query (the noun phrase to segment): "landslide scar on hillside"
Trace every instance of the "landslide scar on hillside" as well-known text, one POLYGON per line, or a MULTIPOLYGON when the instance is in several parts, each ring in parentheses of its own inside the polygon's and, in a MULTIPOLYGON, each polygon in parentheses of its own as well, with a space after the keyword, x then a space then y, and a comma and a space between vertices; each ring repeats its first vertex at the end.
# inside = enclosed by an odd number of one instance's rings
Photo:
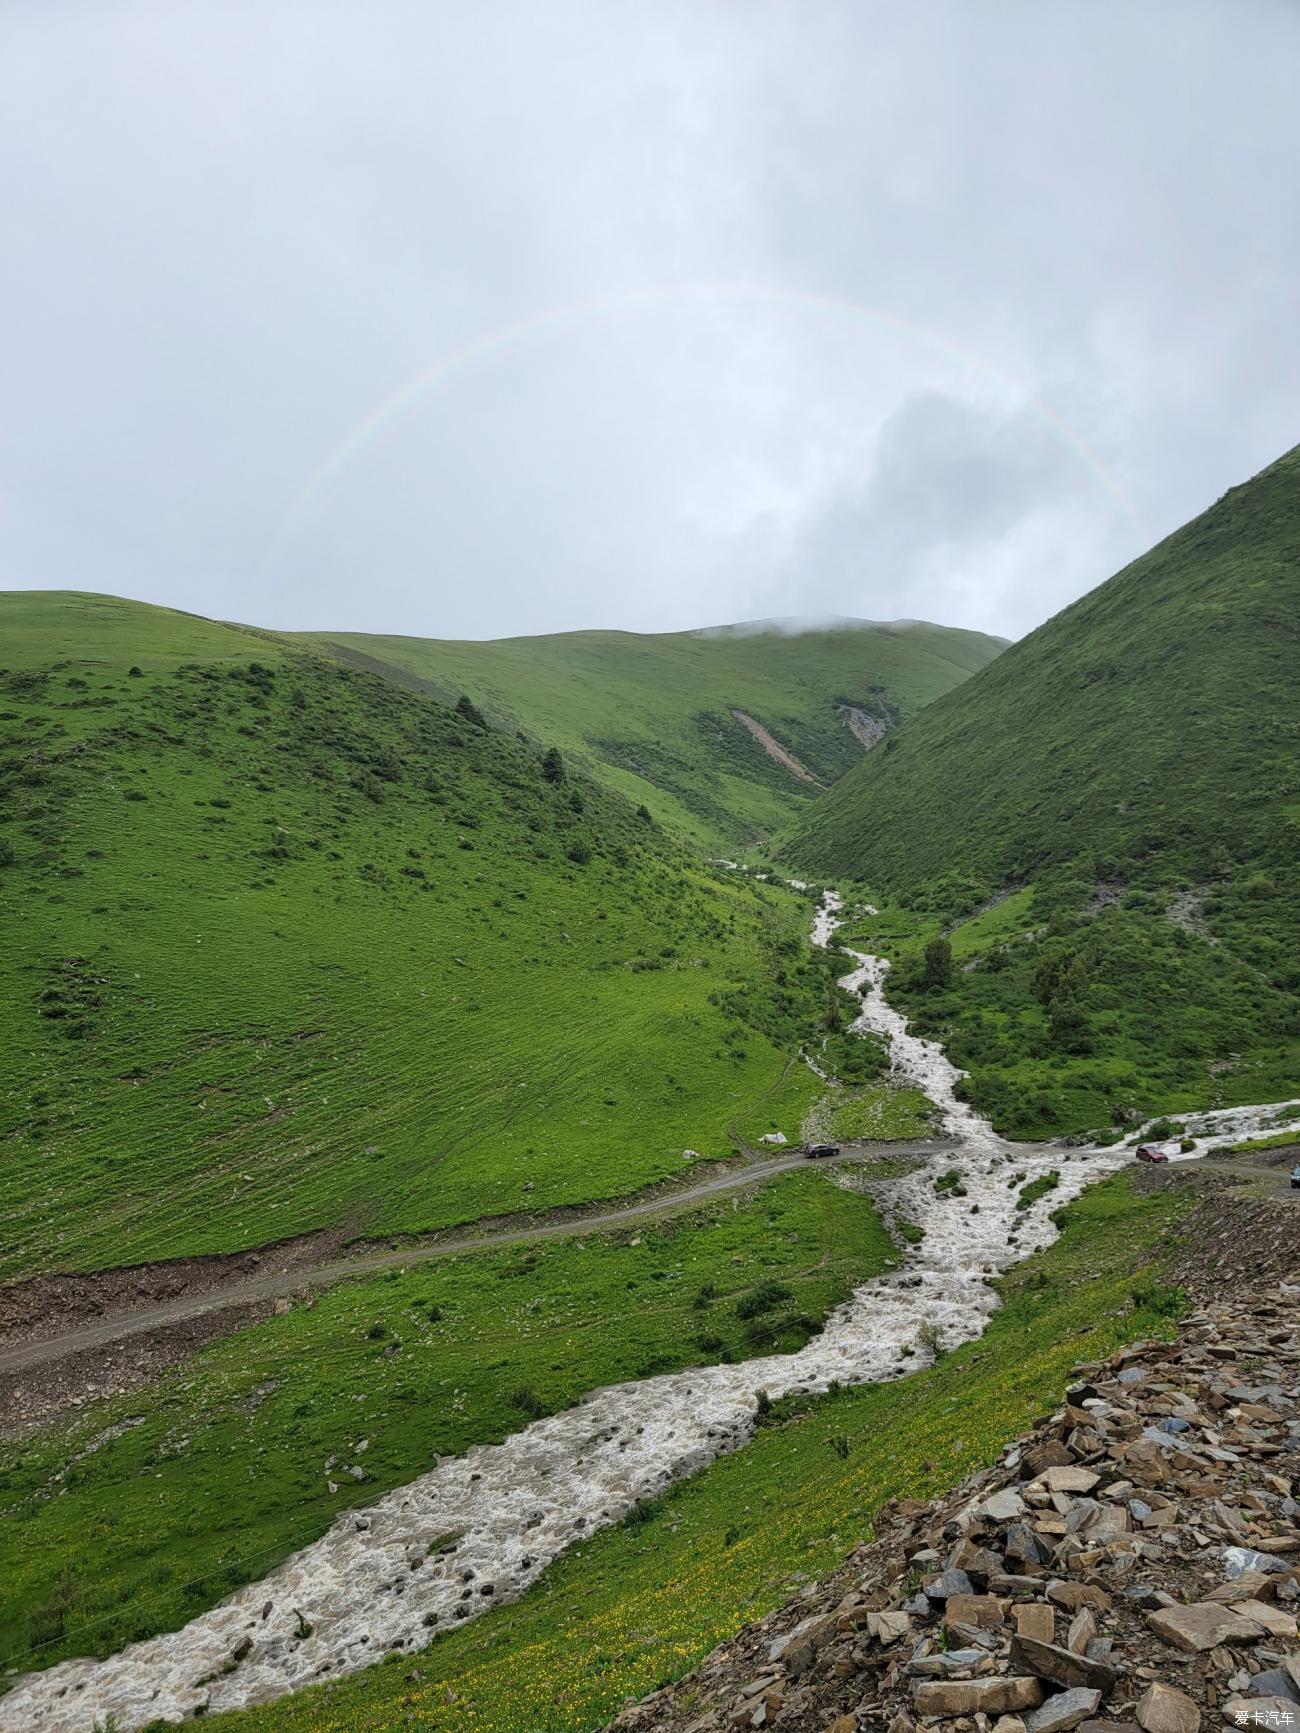
POLYGON ((772 759, 797 778, 819 788, 826 786, 777 741, 763 725, 742 710, 733 707, 730 713, 758 742, 772 759))

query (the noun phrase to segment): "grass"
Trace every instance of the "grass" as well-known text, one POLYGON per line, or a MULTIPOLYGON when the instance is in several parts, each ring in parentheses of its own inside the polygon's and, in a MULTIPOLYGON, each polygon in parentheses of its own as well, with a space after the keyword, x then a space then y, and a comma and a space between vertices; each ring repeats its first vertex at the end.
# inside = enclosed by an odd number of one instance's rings
POLYGON ((755 1353, 746 1315, 760 1316, 768 1351, 796 1350, 831 1308, 896 1256, 888 1235, 867 1199, 846 1195, 818 1173, 795 1171, 757 1191, 626 1232, 468 1256, 345 1285, 202 1352, 151 1390, 101 1404, 0 1452, 0 1514, 10 1538, 9 1567, 0 1583, 0 1660, 5 1666, 48 1664, 69 1654, 111 1653, 129 1641, 175 1627, 322 1532, 339 1512, 426 1472, 436 1457, 502 1439, 535 1417, 571 1405, 594 1386, 755 1353), (332 1494, 322 1465, 332 1457, 365 1467, 364 1485, 337 1471, 332 1494))
POLYGON ((795 634, 770 631, 642 635, 598 630, 478 643, 351 634, 313 633, 308 640, 392 679, 421 684, 448 702, 466 691, 501 727, 558 743, 603 782, 713 852, 752 846, 806 807, 817 790, 773 761, 731 713, 738 708, 761 722, 813 775, 829 783, 861 759, 862 748, 845 725, 838 707, 851 704, 889 723, 910 715, 999 654, 1002 642, 977 633, 922 624, 857 626, 795 634))
POLYGON ((1060 1175, 1058 1171, 1052 1170, 1039 1176, 1022 1187, 1018 1192, 1016 1204, 1017 1211, 1026 1211, 1042 1198, 1058 1188, 1060 1183, 1060 1175))
POLYGON ((668 1494, 644 1520, 602 1532, 558 1561, 526 1598, 440 1639, 421 1656, 403 1655, 344 1681, 239 1714, 212 1717, 214 1725, 244 1733, 397 1733, 583 1733, 603 1726, 625 1700, 687 1671, 715 1642, 788 1598, 808 1578, 831 1568, 870 1533, 871 1513, 890 1496, 929 1496, 993 1459, 1002 1446, 1057 1401, 1072 1366, 1135 1337, 1166 1332, 1178 1299, 1158 1281, 1158 1252, 1189 1202, 1188 1193, 1133 1194, 1123 1174, 1105 1182, 1064 1210, 1061 1240, 999 1283, 1005 1301, 983 1338, 900 1383, 841 1391, 817 1402, 781 1404, 749 1445, 668 1494))
POLYGON ((1230 1146, 1229 1153, 1233 1154, 1250 1153, 1256 1151, 1300 1146, 1300 1136, 1293 1130, 1257 1138, 1242 1140, 1230 1146))
POLYGON ((359 1234, 421 1231, 515 1210, 612 1197, 685 1170, 684 1150, 712 1158, 734 1151, 734 1125, 770 1095, 795 1051, 829 1040, 852 1006, 832 984, 838 961, 807 946, 808 901, 781 888, 711 869, 620 798, 561 764, 553 781, 540 749, 366 673, 183 615, 95 597, 0 597, 8 668, 0 682, 0 924, 0 1134, 7 1164, 0 1276, 237 1249, 340 1223, 359 1234))
POLYGON ((918 1090, 887 1085, 876 1085, 858 1088, 836 1088, 820 1098, 811 1111, 809 1136, 840 1142, 914 1140, 931 1136, 935 1129, 934 1111, 926 1097, 918 1090))
POLYGON ((1169 895, 1132 894, 1097 908, 1088 889, 1061 873, 951 932, 954 968, 947 987, 927 986, 923 978, 923 945, 944 927, 939 914, 885 904, 877 917, 856 921, 852 940, 893 956, 889 995, 906 1011, 916 1032, 942 1042, 953 1062, 971 1074, 958 1090, 1007 1135, 1037 1139, 1071 1133, 1106 1135, 1157 1114, 1290 1098, 1300 1087, 1300 1013, 1268 972, 1269 927, 1286 912, 1251 916, 1252 902, 1241 887, 1225 886, 1205 906, 1217 943, 1168 919, 1169 895), (1000 916, 997 932, 985 931, 982 949, 967 933, 1000 916))
POLYGON ((1300 457, 1299 447, 906 723, 806 811, 780 844, 784 857, 807 870, 870 884, 886 907, 867 929, 900 967, 890 987, 930 1034, 949 1037, 951 1057, 972 1073, 971 1099, 1012 1135, 1039 1136, 1107 1127, 1118 1116, 1271 1099, 1300 1093, 1300 881, 1295 874, 1300 759, 1292 686, 1300 617, 1300 457), (944 929, 950 933, 955 975, 945 990, 918 990, 918 946, 944 929), (1063 962, 1072 966, 1046 983, 1039 971, 1063 962))

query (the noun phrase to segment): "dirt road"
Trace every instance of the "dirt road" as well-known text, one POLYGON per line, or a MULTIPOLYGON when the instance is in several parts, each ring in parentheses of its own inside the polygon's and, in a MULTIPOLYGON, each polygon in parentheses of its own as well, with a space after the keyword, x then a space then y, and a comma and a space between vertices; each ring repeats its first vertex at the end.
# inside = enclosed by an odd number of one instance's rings
POLYGON ((917 1142, 846 1145, 840 1157, 816 1163, 793 1151, 739 1167, 671 1192, 664 1192, 612 1209, 577 1212, 565 1219, 526 1224, 335 1257, 311 1267, 298 1263, 249 1275, 242 1273, 220 1287, 180 1294, 157 1303, 104 1316, 61 1332, 13 1342, 0 1347, 0 1375, 22 1372, 138 1335, 158 1331, 217 1310, 240 1307, 381 1270, 535 1241, 604 1231, 677 1212, 719 1195, 746 1188, 793 1169, 855 1159, 932 1154, 944 1146, 943 1139, 917 1142))

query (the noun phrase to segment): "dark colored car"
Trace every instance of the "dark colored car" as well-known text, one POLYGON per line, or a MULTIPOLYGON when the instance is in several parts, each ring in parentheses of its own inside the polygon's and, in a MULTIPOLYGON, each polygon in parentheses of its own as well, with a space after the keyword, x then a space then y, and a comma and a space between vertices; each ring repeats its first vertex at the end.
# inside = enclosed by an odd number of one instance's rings
POLYGON ((1170 1159, 1165 1152, 1154 1146, 1148 1145, 1136 1148, 1136 1160, 1152 1163, 1165 1163, 1170 1159))
POLYGON ((840 1155, 840 1145, 832 1143, 815 1143, 807 1146, 805 1153, 808 1159, 812 1159, 833 1157, 840 1155))
POLYGON ((1300 1166, 1296 1166, 1292 1171, 1290 1177, 1290 1184, 1293 1189, 1300 1189, 1300 1166))

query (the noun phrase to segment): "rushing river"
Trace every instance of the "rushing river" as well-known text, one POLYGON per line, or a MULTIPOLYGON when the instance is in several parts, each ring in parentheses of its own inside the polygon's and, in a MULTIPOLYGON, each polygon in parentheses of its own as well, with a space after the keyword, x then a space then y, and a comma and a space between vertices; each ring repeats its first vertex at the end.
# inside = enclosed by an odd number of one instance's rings
MULTIPOLYGON (((851 951, 854 967, 841 983, 863 1003, 855 1027, 886 1039, 896 1078, 923 1089, 940 1110, 945 1131, 958 1142, 906 1176, 880 1185, 883 1206, 923 1226, 925 1240, 897 1271, 863 1284, 800 1352, 687 1371, 597 1390, 575 1408, 538 1421, 498 1445, 476 1446, 364 1509, 342 1514, 322 1538, 178 1631, 132 1645, 108 1660, 73 1660, 21 1680, 0 1702, 2 1733, 85 1733, 112 1714, 123 1733, 159 1717, 180 1721, 204 1706, 214 1711, 264 1702, 311 1683, 367 1667, 394 1650, 418 1651, 432 1634, 519 1596, 566 1547, 625 1516, 633 1505, 746 1442, 752 1432, 759 1391, 772 1398, 899 1376, 928 1360, 916 1345, 922 1325, 933 1326, 945 1348, 979 1335, 997 1301, 985 1278, 1051 1241, 1050 1214, 1094 1179, 1131 1159, 1131 1151, 1009 1146, 954 1093, 960 1076, 937 1045, 917 1038, 883 994, 887 962, 851 951), (1027 1210, 1016 1209, 1020 1185, 1050 1168, 1060 1173, 1059 1187, 1027 1210), (939 1195, 933 1181, 952 1166, 960 1169, 965 1196, 939 1195)), ((1279 1108, 1258 1108, 1194 1116, 1211 1142, 1227 1142, 1277 1120, 1279 1108)), ((840 922, 840 898, 830 891, 817 912, 812 937, 827 945, 840 922)))

